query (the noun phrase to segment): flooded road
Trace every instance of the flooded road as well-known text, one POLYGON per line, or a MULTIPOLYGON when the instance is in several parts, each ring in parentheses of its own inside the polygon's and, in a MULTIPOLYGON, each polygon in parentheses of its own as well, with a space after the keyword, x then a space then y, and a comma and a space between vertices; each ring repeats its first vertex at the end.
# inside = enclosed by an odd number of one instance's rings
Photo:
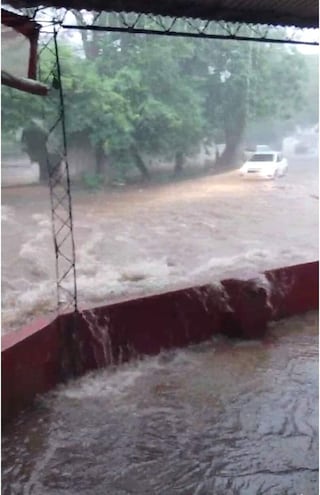
POLYGON ((4 431, 2 441, 2 495, 226 495, 318 495, 318 313, 312 312, 305 315, 274 323, 264 341, 249 342, 233 341, 221 338, 182 350, 167 352, 157 357, 93 373, 62 387, 42 400, 35 410, 24 414, 4 431))
MULTIPOLYGON (((287 177, 272 182, 244 180, 235 172, 195 178, 163 185, 135 186, 97 192, 74 191, 73 196, 79 301, 82 307, 101 305, 120 297, 163 291, 180 286, 214 282, 232 276, 249 277, 266 269, 318 259, 318 162, 316 157, 289 158, 289 172, 287 177)), ((4 332, 16 329, 28 323, 35 317, 54 309, 56 303, 54 258, 50 219, 49 192, 44 186, 2 189, 2 327, 4 332)))

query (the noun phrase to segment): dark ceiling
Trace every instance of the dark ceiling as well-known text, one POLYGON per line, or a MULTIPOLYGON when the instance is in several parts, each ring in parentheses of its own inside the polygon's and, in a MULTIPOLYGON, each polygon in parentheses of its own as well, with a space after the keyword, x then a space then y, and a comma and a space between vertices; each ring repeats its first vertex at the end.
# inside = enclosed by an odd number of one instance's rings
POLYGON ((319 10, 318 0, 9 0, 10 6, 18 8, 22 8, 39 6, 64 7, 71 9, 81 9, 101 11, 148 13, 165 16, 197 18, 209 20, 222 20, 232 22, 238 22, 258 24, 282 25, 311 28, 318 28, 319 10))

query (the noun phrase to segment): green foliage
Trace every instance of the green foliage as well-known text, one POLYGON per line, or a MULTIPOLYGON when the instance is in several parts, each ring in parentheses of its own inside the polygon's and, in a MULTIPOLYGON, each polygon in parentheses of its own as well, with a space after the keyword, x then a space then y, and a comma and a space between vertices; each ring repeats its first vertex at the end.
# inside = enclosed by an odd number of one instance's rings
MULTIPOLYGON (((63 41, 60 48, 67 130, 70 140, 77 136, 87 135, 94 150, 103 150, 121 174, 134 165, 132 150, 138 150, 139 154, 173 158, 177 153, 192 154, 202 142, 221 141, 234 145, 242 139, 247 124, 252 127, 267 119, 271 122, 285 122, 292 119, 298 110, 306 121, 310 115, 314 116, 313 106, 306 97, 308 88, 314 88, 311 83, 314 67, 310 63, 306 71, 306 57, 292 48, 268 44, 171 38, 113 33, 89 33, 82 31, 82 48, 63 41)), ((15 134, 16 130, 26 125, 26 119, 37 118, 49 123, 58 97, 48 99, 29 95, 2 87, 2 123, 4 135, 15 134)), ((41 62, 42 73, 48 73, 53 61, 51 52, 44 50, 41 62)), ((83 178, 89 187, 95 187, 99 181, 93 165, 93 174, 83 178)), ((83 22, 82 13, 77 13, 77 22, 83 22)), ((115 14, 102 14, 101 23, 105 17, 115 14)))
POLYGON ((104 183, 104 179, 102 175, 91 173, 84 173, 83 176, 83 182, 86 188, 90 190, 96 190, 101 189, 104 183))
POLYGON ((300 107, 297 117, 302 125, 315 125, 319 120, 319 59, 318 54, 310 54, 304 56, 305 75, 304 86, 303 90, 305 95, 304 101, 304 105, 300 107))

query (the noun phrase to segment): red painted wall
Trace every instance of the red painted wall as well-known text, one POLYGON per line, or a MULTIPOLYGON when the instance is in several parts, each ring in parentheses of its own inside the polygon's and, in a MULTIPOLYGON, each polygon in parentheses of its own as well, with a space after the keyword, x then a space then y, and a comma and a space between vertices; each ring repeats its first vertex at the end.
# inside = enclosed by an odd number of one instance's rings
POLYGON ((159 295, 136 299, 89 310, 80 313, 62 315, 51 322, 41 321, 19 331, 2 337, 2 417, 5 422, 31 402, 37 394, 44 393, 72 376, 78 376, 87 371, 108 365, 112 362, 118 363, 143 354, 157 354, 163 349, 183 346, 205 340, 218 333, 245 338, 261 338, 267 327, 268 321, 318 309, 319 304, 319 262, 314 262, 265 272, 265 282, 226 280, 218 286, 205 286, 184 289, 159 295))

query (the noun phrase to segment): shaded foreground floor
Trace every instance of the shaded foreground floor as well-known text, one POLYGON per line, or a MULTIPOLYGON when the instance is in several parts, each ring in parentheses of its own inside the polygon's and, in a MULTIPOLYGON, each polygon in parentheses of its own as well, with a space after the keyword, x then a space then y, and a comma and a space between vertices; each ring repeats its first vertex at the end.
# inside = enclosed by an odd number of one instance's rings
POLYGON ((266 339, 254 342, 232 341, 220 338, 186 349, 164 353, 160 356, 94 373, 67 385, 44 399, 33 412, 24 415, 4 432, 2 450, 2 494, 71 495, 209 495, 310 495, 318 493, 318 313, 312 313, 273 324, 266 339))

